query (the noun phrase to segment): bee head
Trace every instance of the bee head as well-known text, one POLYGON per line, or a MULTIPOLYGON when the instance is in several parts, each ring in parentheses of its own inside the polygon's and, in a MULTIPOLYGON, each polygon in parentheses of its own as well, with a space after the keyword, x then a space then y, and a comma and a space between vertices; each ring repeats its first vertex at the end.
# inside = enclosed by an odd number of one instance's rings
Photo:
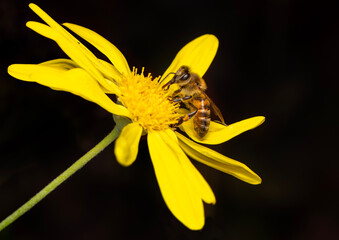
POLYGON ((174 82, 175 84, 176 82, 179 86, 183 86, 189 83, 191 79, 191 75, 188 67, 186 66, 181 66, 177 71, 174 77, 173 76, 174 82))
MULTIPOLYGON (((176 73, 169 73, 171 74, 175 74, 173 78, 162 87, 167 90, 169 87, 171 85, 175 83, 179 85, 181 87, 187 85, 191 80, 191 75, 188 67, 186 66, 181 66, 177 71, 176 73)), ((167 74, 166 78, 168 76, 167 74)))

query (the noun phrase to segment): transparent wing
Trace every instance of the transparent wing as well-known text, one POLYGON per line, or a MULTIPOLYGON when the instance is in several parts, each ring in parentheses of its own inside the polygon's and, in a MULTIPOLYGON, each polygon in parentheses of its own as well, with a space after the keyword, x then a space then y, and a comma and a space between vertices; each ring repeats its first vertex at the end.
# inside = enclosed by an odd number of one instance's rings
POLYGON ((206 98, 210 101, 211 107, 211 108, 213 112, 221 121, 223 125, 227 125, 226 124, 223 117, 221 112, 220 110, 207 94, 202 90, 201 89, 202 94, 204 94, 206 98))

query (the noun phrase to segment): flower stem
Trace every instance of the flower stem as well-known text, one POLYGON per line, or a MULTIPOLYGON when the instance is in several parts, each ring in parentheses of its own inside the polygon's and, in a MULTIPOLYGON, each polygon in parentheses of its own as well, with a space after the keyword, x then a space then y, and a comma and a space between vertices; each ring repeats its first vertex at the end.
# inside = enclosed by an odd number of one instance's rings
POLYGON ((33 197, 27 202, 5 219, 0 223, 0 231, 1 231, 33 207, 62 183, 80 169, 86 164, 93 158, 103 150, 117 138, 121 130, 121 128, 116 125, 116 127, 100 142, 93 148, 78 160, 66 170, 51 182, 33 197))

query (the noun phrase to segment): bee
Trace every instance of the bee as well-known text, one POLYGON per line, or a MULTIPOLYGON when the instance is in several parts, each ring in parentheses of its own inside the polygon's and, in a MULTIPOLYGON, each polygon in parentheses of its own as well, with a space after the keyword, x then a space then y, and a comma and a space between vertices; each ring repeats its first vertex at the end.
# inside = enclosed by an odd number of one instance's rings
POLYGON ((187 114, 179 118, 177 123, 174 127, 181 125, 185 121, 187 121, 193 117, 193 123, 194 129, 197 134, 199 138, 203 138, 207 133, 209 129, 211 118, 211 109, 221 121, 225 125, 224 119, 219 109, 207 95, 205 92, 207 88, 206 82, 197 74, 190 71, 189 67, 185 66, 182 66, 174 73, 174 77, 170 81, 163 85, 163 89, 167 90, 172 84, 177 84, 180 88, 174 92, 170 98, 171 101, 180 103, 184 103, 186 107, 190 112, 187 114))

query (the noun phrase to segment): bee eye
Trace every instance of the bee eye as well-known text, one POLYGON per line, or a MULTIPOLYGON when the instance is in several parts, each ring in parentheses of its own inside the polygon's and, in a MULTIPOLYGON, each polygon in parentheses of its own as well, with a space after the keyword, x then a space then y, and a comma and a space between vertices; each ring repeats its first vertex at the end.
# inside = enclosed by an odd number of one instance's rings
POLYGON ((182 75, 181 80, 187 80, 190 76, 190 74, 188 73, 186 73, 182 75))

